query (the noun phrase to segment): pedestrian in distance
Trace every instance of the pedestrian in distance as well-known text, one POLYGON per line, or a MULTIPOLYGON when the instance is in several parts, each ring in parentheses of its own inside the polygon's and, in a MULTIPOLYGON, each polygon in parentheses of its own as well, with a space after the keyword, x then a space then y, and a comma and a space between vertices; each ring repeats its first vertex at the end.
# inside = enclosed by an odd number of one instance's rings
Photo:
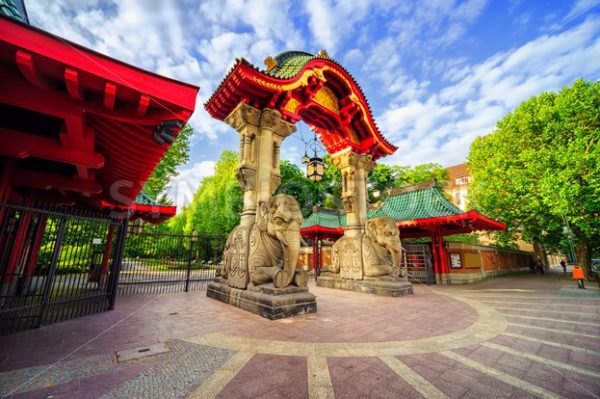
POLYGON ((536 263, 536 267, 537 271, 539 271, 543 276, 544 272, 544 267, 542 262, 540 258, 537 258, 536 263))
POLYGON ((563 258, 560 262, 561 267, 562 266, 564 274, 568 273, 567 272, 567 265, 564 259, 563 258))

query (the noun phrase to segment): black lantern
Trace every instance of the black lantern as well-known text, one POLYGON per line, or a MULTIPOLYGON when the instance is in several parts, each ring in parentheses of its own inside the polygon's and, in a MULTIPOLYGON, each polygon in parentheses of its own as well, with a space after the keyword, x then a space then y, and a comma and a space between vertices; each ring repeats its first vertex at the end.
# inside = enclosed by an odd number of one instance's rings
POLYGON ((322 159, 317 154, 317 146, 318 142, 316 132, 313 139, 308 142, 304 142, 306 146, 310 147, 314 153, 310 159, 305 148, 305 153, 302 159, 302 163, 306 165, 306 174, 309 179, 314 182, 318 182, 322 180, 326 166, 322 159))
POLYGON ((315 182, 319 182, 323 178, 325 169, 325 164, 320 157, 312 157, 307 164, 307 176, 311 181, 315 182))

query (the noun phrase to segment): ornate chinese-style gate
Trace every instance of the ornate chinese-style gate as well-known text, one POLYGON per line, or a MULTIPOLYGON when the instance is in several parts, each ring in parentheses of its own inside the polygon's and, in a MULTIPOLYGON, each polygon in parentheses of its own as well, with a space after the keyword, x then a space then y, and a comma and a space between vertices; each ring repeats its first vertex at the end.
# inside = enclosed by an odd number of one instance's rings
MULTIPOLYGON (((332 158, 333 163, 342 171, 342 198, 347 220, 344 236, 354 243, 364 234, 367 217, 368 200, 366 182, 367 175, 375 166, 375 160, 395 152, 396 148, 383 137, 376 126, 368 104, 359 86, 350 74, 322 50, 315 55, 298 51, 290 51, 265 59, 266 69, 262 72, 242 58, 238 60, 212 96, 205 104, 206 109, 213 118, 225 121, 240 134, 240 164, 237 171, 237 176, 244 194, 244 205, 241 215, 240 233, 235 238, 241 252, 248 253, 249 237, 241 232, 246 231, 261 217, 261 207, 270 202, 272 195, 280 184, 279 156, 282 141, 295 131, 295 123, 301 120, 314 130, 332 158)), ((341 262, 350 264, 362 258, 363 247, 358 246, 355 253, 342 253, 341 262)), ((241 275, 237 272, 233 286, 245 289, 246 273, 243 266, 241 275)), ((362 273, 351 278, 362 279, 362 273)), ((248 260, 243 256, 242 263, 248 260)))

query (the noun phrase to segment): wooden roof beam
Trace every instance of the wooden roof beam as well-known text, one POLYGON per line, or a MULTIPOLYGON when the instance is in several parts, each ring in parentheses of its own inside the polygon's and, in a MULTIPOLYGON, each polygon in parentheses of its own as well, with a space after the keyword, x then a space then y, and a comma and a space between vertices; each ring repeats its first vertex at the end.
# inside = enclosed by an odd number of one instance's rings
POLYGON ((16 170, 13 174, 13 183, 15 186, 33 189, 38 189, 45 190, 56 189, 66 191, 85 193, 100 194, 102 191, 102 186, 96 182, 74 180, 70 177, 49 173, 36 171, 22 170, 16 170))
POLYGON ((142 116, 146 114, 148 110, 150 102, 150 97, 142 93, 139 97, 137 112, 138 115, 142 116))
POLYGON ((66 86, 68 92, 71 97, 77 100, 83 100, 84 98, 83 88, 81 86, 79 82, 78 72, 76 70, 69 68, 65 68, 64 75, 65 82, 66 86))
POLYGON ((114 84, 110 82, 106 82, 105 86, 104 95, 104 107, 110 110, 114 110, 117 96, 117 86, 114 84))
POLYGON ((15 158, 26 158, 31 157, 43 159, 80 166, 88 168, 98 169, 103 167, 105 160, 102 154, 94 152, 86 152, 64 148, 60 143, 52 139, 32 134, 22 132, 10 129, 0 128, 0 155, 15 158))
POLYGON ((54 89, 50 79, 40 74, 35 65, 32 54, 21 50, 17 50, 15 58, 18 67, 20 71, 27 80, 31 84, 40 88, 47 89, 54 89))

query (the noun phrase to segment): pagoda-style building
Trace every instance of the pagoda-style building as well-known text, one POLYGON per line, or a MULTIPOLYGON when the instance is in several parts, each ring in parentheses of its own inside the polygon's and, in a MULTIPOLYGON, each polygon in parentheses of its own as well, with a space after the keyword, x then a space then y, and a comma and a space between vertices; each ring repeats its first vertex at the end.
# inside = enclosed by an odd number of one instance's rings
POLYGON ((12 1, 0 1, 0 332, 38 326, 67 318, 113 308, 128 221, 140 218, 152 223, 158 223, 174 215, 175 207, 159 205, 140 193, 146 181, 194 110, 198 87, 167 78, 119 61, 29 25, 26 17, 12 1), (55 294, 56 278, 61 257, 87 256, 91 250, 101 272, 96 290, 85 290, 86 279, 80 278, 68 293, 55 294), (87 238, 92 235, 82 248, 88 249, 86 253, 69 250, 67 242, 87 238), (48 259, 38 259, 42 248, 49 255, 48 259), (69 307, 69 312, 62 310, 61 306, 69 307))
MULTIPOLYGON (((388 195, 378 208, 369 211, 367 217, 371 219, 384 216, 393 219, 398 227, 401 239, 427 237, 431 238, 431 253, 433 260, 432 264, 437 282, 446 282, 446 277, 450 272, 449 259, 443 237, 455 234, 462 234, 485 230, 505 230, 505 224, 489 218, 474 210, 466 212, 458 208, 445 196, 435 180, 426 182, 390 190, 388 195)), ((312 267, 317 268, 322 266, 322 255, 319 251, 318 240, 335 240, 342 236, 346 227, 346 217, 338 211, 325 208, 316 208, 314 212, 306 219, 301 228, 301 233, 304 238, 310 239, 313 243, 312 267)))

